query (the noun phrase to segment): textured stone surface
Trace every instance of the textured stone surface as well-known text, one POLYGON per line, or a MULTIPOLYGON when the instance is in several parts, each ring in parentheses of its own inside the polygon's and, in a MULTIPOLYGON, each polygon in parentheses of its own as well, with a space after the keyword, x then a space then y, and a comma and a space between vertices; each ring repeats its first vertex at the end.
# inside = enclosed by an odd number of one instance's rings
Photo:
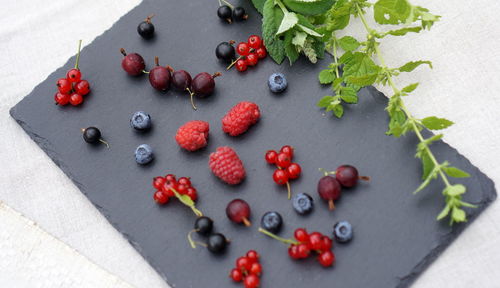
MULTIPOLYGON (((232 39, 243 40, 251 33, 260 31, 255 17, 247 23, 228 26, 220 25, 212 13, 202 13, 208 4, 204 2, 190 3, 175 2, 158 6, 159 1, 146 1, 123 18, 109 31, 83 50, 81 67, 94 90, 81 108, 54 106, 51 100, 55 90, 54 83, 74 62, 74 58, 51 75, 11 111, 14 118, 94 204, 172 286, 187 287, 220 287, 228 285, 227 272, 235 258, 253 247, 264 255, 262 262, 269 277, 263 277, 263 286, 298 287, 315 284, 321 287, 334 283, 342 287, 406 287, 458 234, 466 225, 451 229, 444 223, 438 223, 433 220, 443 205, 440 182, 436 182, 417 196, 410 195, 419 182, 420 168, 414 156, 415 141, 413 137, 394 139, 384 135, 387 119, 384 110, 385 98, 373 89, 365 90, 360 104, 347 109, 345 119, 340 121, 324 115, 313 104, 327 91, 318 85, 316 75, 322 66, 301 62, 291 68, 287 65, 277 66, 268 59, 246 73, 226 72, 217 82, 217 93, 210 98, 198 101, 199 111, 192 111, 185 95, 176 92, 160 93, 152 90, 146 78, 129 78, 120 69, 119 47, 142 53, 150 67, 154 56, 159 56, 162 63, 193 72, 223 70, 213 55, 213 49, 220 41, 232 39), (243 198, 251 204, 256 224, 263 213, 270 209, 279 211, 285 218, 284 235, 290 235, 295 227, 303 226, 329 234, 334 221, 347 218, 355 226, 356 240, 348 245, 338 245, 335 250, 339 264, 333 269, 325 271, 312 261, 300 263, 290 261, 286 253, 286 247, 257 233, 256 226, 249 228, 235 226, 225 218, 224 206, 235 197, 243 198), (274 185, 271 178, 272 171, 261 158, 265 150, 283 145, 290 144, 297 148, 297 161, 303 165, 304 175, 292 185, 295 192, 309 192, 315 196, 314 187, 319 176, 317 167, 334 168, 341 163, 352 163, 359 167, 362 173, 373 177, 373 181, 345 194, 334 213, 330 213, 316 197, 316 211, 304 219, 295 214, 282 189, 274 185), (190 176, 200 192, 199 208, 216 220, 216 229, 225 233, 233 242, 225 257, 212 257, 205 249, 191 250, 185 237, 195 217, 177 202, 160 209, 151 201, 151 178, 168 172, 190 176), (207 166, 207 155, 221 144, 234 147, 244 162, 249 178, 239 187, 228 187, 211 175, 207 166), (231 139, 220 131, 220 117, 237 102, 244 100, 254 101, 260 105, 263 116, 262 121, 241 137, 231 139), (208 120, 212 128, 209 146, 205 150, 191 154, 180 150, 173 137, 178 126, 192 119, 208 120), (155 127, 149 134, 137 134, 129 127, 128 119, 135 110, 144 110, 152 115, 155 127), (135 33, 136 22, 152 11, 159 15, 154 19, 158 34, 154 41, 144 42, 135 33), (265 82, 269 74, 276 71, 285 72, 290 82, 289 90, 281 96, 270 95, 265 82), (100 127, 111 148, 89 146, 83 142, 79 129, 91 125, 100 127), (156 150, 157 160, 150 167, 139 167, 134 162, 133 151, 137 144, 148 143, 156 150), (185 15, 198 19, 192 23, 185 15)), ((471 173, 473 177, 463 181, 470 189, 467 199, 481 207, 472 211, 471 220, 496 196, 492 182, 452 148, 442 142, 433 147, 440 159, 445 159, 471 173)))

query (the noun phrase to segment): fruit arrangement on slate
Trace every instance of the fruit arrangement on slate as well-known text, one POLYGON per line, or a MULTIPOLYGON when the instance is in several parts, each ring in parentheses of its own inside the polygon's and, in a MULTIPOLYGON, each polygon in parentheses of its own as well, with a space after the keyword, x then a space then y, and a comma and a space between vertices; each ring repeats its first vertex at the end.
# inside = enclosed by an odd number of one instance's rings
MULTIPOLYGON (((215 93, 215 78, 222 74, 202 72, 193 77, 186 70, 175 70, 164 62, 186 67, 187 70, 213 69, 209 67, 200 67, 199 62, 173 55, 171 50, 182 53, 182 49, 171 49, 160 58, 147 50, 159 43, 165 44, 163 35, 175 32, 167 30, 168 14, 155 17, 156 26, 151 22, 154 15, 166 10, 160 6, 136 27, 139 36, 116 47, 114 42, 107 42, 106 48, 131 47, 154 61, 151 68, 140 54, 119 49, 123 57, 120 65, 128 76, 114 79, 127 88, 114 114, 125 120, 116 125, 116 118, 108 122, 105 116, 109 112, 88 104, 74 111, 79 127, 90 119, 105 132, 107 139, 123 137, 122 122, 135 143, 113 141, 113 149, 93 149, 93 145, 72 153, 103 166, 116 160, 128 172, 126 183, 134 188, 120 186, 123 189, 146 190, 152 175, 163 173, 163 168, 194 177, 177 177, 174 174, 154 177, 152 197, 123 191, 124 203, 138 203, 133 205, 116 207, 104 192, 86 195, 107 215, 107 211, 127 211, 126 215, 113 216, 112 224, 127 218, 129 223, 123 226, 134 233, 123 232, 164 276, 163 269, 176 269, 174 285, 198 287, 192 283, 207 285, 206 287, 223 287, 228 279, 212 286, 192 278, 192 273, 182 265, 192 263, 199 271, 202 264, 208 278, 230 271, 229 278, 247 288, 270 286, 277 274, 267 273, 262 277, 263 263, 267 271, 276 271, 276 266, 292 270, 301 276, 294 278, 292 274, 279 284, 287 282, 287 287, 303 287, 299 285, 326 285, 336 269, 353 269, 338 266, 329 273, 320 267, 330 268, 353 252, 353 245, 359 253, 351 255, 356 259, 380 259, 380 261, 391 261, 378 251, 366 248, 367 237, 375 237, 370 229, 380 230, 384 226, 371 228, 374 223, 387 223, 387 232, 376 234, 386 236, 396 230, 404 230, 410 224, 396 222, 395 215, 379 215, 377 210, 370 210, 372 202, 378 199, 385 205, 397 194, 384 182, 387 176, 378 172, 370 162, 381 160, 365 150, 384 149, 355 142, 343 147, 342 139, 361 126, 351 121, 346 127, 332 127, 303 114, 310 101, 306 98, 318 95, 293 95, 295 93, 308 94, 304 87, 310 84, 304 71, 312 67, 300 62, 298 71, 275 66, 267 61, 253 69, 264 78, 230 71, 222 79, 216 96, 206 100, 211 109, 199 109, 195 106, 194 97, 205 98, 215 93), (374 177, 369 185, 358 180, 369 181, 371 177, 361 176, 353 165, 340 165, 335 171, 319 170, 325 174, 318 181, 315 175, 320 164, 331 165, 333 161, 351 162, 374 177), (194 263, 190 256, 199 252, 185 253, 178 231, 188 231, 187 238, 191 248, 206 247, 208 255, 194 263), (190 95, 191 108, 178 112, 175 101, 166 100, 173 90, 190 95), (332 229, 329 236, 318 232, 309 233, 305 228, 294 229, 292 240, 277 235, 303 225, 294 222, 305 221, 311 230, 332 229), (258 245, 258 251, 265 254, 264 263, 254 249, 237 258, 234 269, 226 263, 236 252, 249 249, 248 245, 258 245), (275 166, 272 180, 279 186, 266 181, 263 154, 267 164, 275 166), (259 232, 288 245, 288 256, 259 232), (268 191, 287 187, 289 202, 268 191), (310 265, 321 276, 308 277, 299 266, 310 265), (149 237, 167 239, 159 246, 144 247, 144 243, 151 243, 149 237), (194 213, 194 228, 190 232, 186 225, 192 225, 192 214, 186 213, 185 207, 170 202, 176 199, 194 213), (295 147, 284 145, 279 151, 265 150, 277 143, 294 143, 295 147), (312 213, 319 198, 328 204, 329 209, 317 209, 312 213), (158 221, 150 236, 143 222, 158 221), (260 216, 260 228, 251 227, 251 216, 260 216), (221 131, 210 131, 210 124, 220 123, 221 131), (350 244, 335 252, 333 243, 350 244), (136 165, 125 165, 133 161, 131 154, 120 152, 133 150, 136 165), (294 162, 295 148, 300 152, 300 164, 294 162), (144 91, 143 84, 154 89, 146 89, 145 95, 127 95, 144 91), (298 191, 292 198, 290 180, 298 191), (161 134, 162 142, 153 141, 153 136, 161 134), (353 242, 353 229, 356 227, 358 240, 353 242), (234 85, 238 95, 227 93, 234 85), (297 101, 294 106, 285 106, 288 100, 297 101), (229 195, 224 190, 245 194, 229 195), (185 66, 173 57, 178 57, 187 63, 185 66), (379 194, 361 192, 375 189, 379 194), (243 81, 260 80, 247 85, 243 81), (91 109, 99 109, 98 118, 91 109), (219 223, 216 232, 213 218, 219 223), (339 198, 344 191, 350 196, 339 198), (208 211, 212 219, 200 211, 208 211), (290 131, 305 129, 297 134, 290 131), (89 114, 79 118, 77 113, 89 114), (149 85, 143 75, 148 75, 149 85)), ((410 62, 398 68, 387 67, 380 51, 381 40, 386 36, 403 36, 430 28, 440 18, 426 9, 405 1, 392 6, 384 0, 372 4, 364 0, 252 0, 253 5, 263 15, 262 36, 242 34, 247 40, 234 46, 235 40, 219 43, 215 49, 215 58, 228 65, 227 70, 234 66, 238 72, 246 71, 268 55, 279 64, 287 57, 292 65, 301 54, 315 64, 327 51, 333 55, 331 63, 319 73, 320 84, 331 84, 334 96, 325 96, 316 105, 341 118, 346 104, 358 103, 358 95, 371 93, 361 88, 376 83, 392 86, 394 95, 388 100, 389 135, 399 137, 413 131, 418 141, 417 157, 423 161, 423 183, 418 191, 440 177, 444 183, 445 206, 438 219, 450 216, 450 224, 468 220, 464 209, 477 207, 464 200, 466 188, 461 184, 451 184, 448 177, 468 177, 470 175, 446 162, 439 163, 429 144, 440 145, 441 134, 432 136, 422 130, 446 129, 453 122, 437 117, 415 118, 405 106, 402 97, 417 89, 417 83, 398 89, 394 78, 401 72, 410 72, 422 64, 432 65, 427 61, 410 62), (348 26, 351 16, 360 17, 367 31, 366 42, 347 36, 338 39, 335 33, 348 26), (377 24, 413 23, 415 25, 381 33, 368 25, 365 19, 367 10, 373 8, 377 24)), ((89 82, 80 78, 83 76, 79 70, 80 40, 75 66, 67 72, 66 78, 57 79, 57 93, 54 97, 58 106, 82 104, 84 96, 90 92, 89 82)), ((220 0, 217 15, 224 23, 247 20, 245 26, 217 24, 218 29, 239 29, 256 24, 257 17, 249 18, 244 6, 234 6, 226 0, 220 0)), ((384 276, 403 281, 383 287, 405 287, 426 264, 402 268, 398 273, 410 271, 411 278, 384 271, 384 276)), ((84 142, 107 145, 99 129, 94 126, 82 129, 84 142)), ((142 10, 128 16, 134 26, 147 14, 142 10)), ((382 117, 376 112, 367 112, 365 126, 382 117)), ((71 111, 59 107, 55 116, 70 117, 71 111)), ((105 94, 94 80, 93 98, 105 94)), ((47 142, 39 141, 52 158, 57 157, 47 142)), ((198 16, 203 14, 202 3, 192 2, 198 16)), ((414 253, 418 260, 428 257, 427 250, 414 253)), ((207 44, 213 61, 212 39, 199 44, 207 44)), ((453 155, 456 161, 465 161, 441 148, 443 155, 453 155)), ((88 172, 96 178, 108 171, 88 172)), ((418 224, 420 228, 430 225, 427 218, 418 224)), ((374 281, 348 287, 369 287, 374 281)), ((433 250, 437 245, 433 241, 425 242, 433 250)), ((27 121, 18 120, 28 132, 27 121)), ((83 175, 68 173, 73 180, 83 175)), ((177 23, 183 16, 171 15, 177 23)), ((482 209, 491 198, 479 203, 482 209)), ((341 283, 357 283, 350 278, 341 283)), ((371 131, 366 132, 369 137, 376 137, 371 131)), ((407 249, 403 244, 397 244, 399 249, 407 249)))

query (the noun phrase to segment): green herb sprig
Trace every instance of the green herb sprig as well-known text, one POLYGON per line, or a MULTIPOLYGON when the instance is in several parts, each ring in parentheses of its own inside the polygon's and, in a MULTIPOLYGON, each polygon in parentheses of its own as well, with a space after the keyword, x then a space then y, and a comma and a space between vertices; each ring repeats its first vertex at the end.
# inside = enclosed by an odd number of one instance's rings
POLYGON ((413 5, 407 0, 378 0, 373 4, 365 0, 276 0, 253 0, 254 4, 263 15, 263 37, 270 55, 279 64, 287 56, 291 64, 298 59, 301 52, 313 63, 324 55, 318 49, 324 49, 333 55, 333 61, 318 76, 320 83, 331 85, 334 94, 323 97, 316 105, 331 112, 340 119, 344 113, 343 103, 353 104, 358 102, 358 92, 361 88, 375 84, 381 84, 392 88, 393 94, 389 99, 386 110, 390 118, 387 134, 398 138, 410 132, 415 134, 419 141, 417 148, 416 157, 422 161, 422 183, 413 193, 421 191, 434 179, 440 178, 445 186, 442 191, 446 204, 436 220, 444 219, 449 216, 450 224, 468 221, 463 207, 477 207, 462 200, 462 196, 466 193, 466 187, 461 184, 452 184, 448 177, 458 178, 469 177, 468 173, 450 165, 447 161, 439 162, 429 146, 443 137, 441 133, 425 139, 422 133, 422 129, 439 130, 452 126, 453 122, 446 119, 433 116, 420 119, 413 116, 405 105, 403 99, 416 89, 420 83, 414 83, 400 89, 395 83, 395 79, 400 73, 412 71, 423 64, 432 68, 432 62, 423 60, 411 61, 399 67, 392 68, 387 66, 384 58, 380 51, 381 40, 388 36, 403 36, 409 33, 418 33, 424 30, 429 30, 441 17, 430 13, 428 9, 413 5), (336 37, 336 33, 347 28, 352 17, 359 18, 366 29, 366 39, 360 42, 353 36, 336 37), (367 9, 373 9, 375 22, 381 25, 393 25, 398 28, 385 32, 379 31, 369 25, 365 17, 367 9))

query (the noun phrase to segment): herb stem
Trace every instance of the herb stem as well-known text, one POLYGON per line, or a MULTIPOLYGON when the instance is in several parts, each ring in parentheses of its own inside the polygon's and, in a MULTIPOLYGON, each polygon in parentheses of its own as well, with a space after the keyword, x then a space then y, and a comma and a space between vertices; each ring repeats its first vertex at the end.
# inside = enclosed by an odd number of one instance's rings
POLYGON ((332 32, 332 40, 333 52, 335 67, 335 73, 337 78, 340 78, 340 75, 338 67, 338 59, 337 44, 337 40, 335 32, 332 32))

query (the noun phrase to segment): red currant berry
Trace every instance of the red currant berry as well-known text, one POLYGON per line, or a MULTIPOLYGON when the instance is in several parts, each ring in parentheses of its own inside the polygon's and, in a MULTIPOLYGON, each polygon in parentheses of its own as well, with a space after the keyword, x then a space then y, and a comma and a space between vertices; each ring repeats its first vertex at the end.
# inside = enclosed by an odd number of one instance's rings
POLYGON ((82 75, 79 69, 73 68, 68 71, 66 77, 70 82, 75 83, 80 81, 82 75))
POLYGON ((250 48, 257 49, 261 47, 262 41, 262 40, 259 36, 255 35, 251 35, 248 39, 247 41, 250 48))
POLYGON ((175 195, 172 189, 177 190, 177 184, 175 183, 169 182, 167 181, 164 185, 162 190, 167 196, 171 197, 175 197, 175 195))
POLYGON ((333 252, 329 250, 321 253, 317 258, 320 264, 324 267, 329 267, 333 265, 335 261, 335 256, 333 252))
POLYGON ((253 274, 259 276, 262 272, 262 267, 260 263, 255 262, 254 264, 253 262, 249 271, 250 274, 253 274))
POLYGON ((161 190, 166 182, 165 178, 163 177, 158 176, 153 179, 153 187, 158 190, 161 190))
POLYGON ((332 240, 328 237, 327 236, 323 236, 321 239, 321 248, 320 250, 324 251, 331 250, 333 245, 333 244, 332 240))
POLYGON ((276 159, 276 165, 281 168, 285 169, 289 167, 291 163, 291 157, 287 154, 282 152, 280 153, 279 153, 276 159))
POLYGON ((259 59, 262 59, 266 57, 267 56, 267 52, 265 48, 263 47, 259 47, 261 48, 256 49, 255 53, 256 53, 259 59))
POLYGON ((82 95, 83 96, 87 95, 90 91, 90 86, 88 81, 86 80, 81 80, 75 84, 74 88, 77 93, 82 95))
POLYGON ((195 188, 189 187, 186 191, 186 195, 188 195, 191 199, 192 201, 196 201, 197 199, 197 190, 195 188))
POLYGON ((180 177, 177 182, 179 185, 182 184, 188 186, 186 187, 191 187, 192 184, 191 183, 190 179, 187 177, 180 177))
POLYGON ((298 245, 291 245, 288 250, 288 252, 289 256, 293 259, 298 259, 300 258, 298 252, 298 245))
POLYGON ((243 56, 247 56, 250 52, 250 45, 249 47, 248 43, 242 42, 240 42, 237 46, 236 50, 239 55, 243 56))
POLYGON ((280 153, 283 153, 287 154, 290 158, 293 158, 294 154, 294 149, 293 147, 289 145, 287 145, 283 146, 280 150, 280 153))
POLYGON ((299 257, 303 259, 308 257, 310 253, 310 249, 307 244, 299 244, 297 247, 297 252, 299 257))
POLYGON ((321 250, 322 246, 322 239, 323 235, 321 233, 317 232, 314 232, 309 235, 309 244, 311 249, 314 250, 321 250))
POLYGON ((169 200, 169 198, 164 192, 160 191, 156 191, 153 196, 154 201, 159 204, 162 205, 166 204, 169 200))
POLYGON ((70 81, 69 80, 64 78, 60 78, 57 82, 56 85, 58 88, 59 92, 64 93, 62 94, 67 94, 72 90, 72 86, 70 81))
POLYGON ((259 257, 260 257, 258 253, 254 250, 250 250, 246 253, 246 257, 250 259, 253 262, 257 262, 259 261, 259 257))
POLYGON ((299 177, 301 173, 301 167, 300 165, 296 163, 292 163, 286 170, 287 173, 290 179, 295 179, 299 177))
POLYGON ((246 61, 248 66, 255 66, 258 62, 258 57, 256 53, 251 53, 246 56, 246 61))
POLYGON ((71 94, 69 101, 71 105, 76 106, 80 105, 83 101, 83 96, 77 93, 72 93, 74 94, 71 94))
POLYGON ((175 175, 171 174, 167 174, 165 177, 166 182, 175 183, 176 183, 176 179, 175 175))
POLYGON ((259 287, 260 281, 259 277, 255 275, 252 274, 245 277, 244 282, 244 287, 247 288, 255 288, 259 287))
POLYGON ((237 70, 237 71, 242 72, 246 71, 248 67, 246 60, 242 59, 238 59, 235 65, 235 66, 237 70))
POLYGON ((57 104, 63 106, 67 105, 68 104, 70 99, 70 95, 68 94, 64 94, 60 92, 58 92, 54 95, 54 99, 56 103, 57 104))
POLYGON ((273 150, 270 150, 266 152, 265 156, 265 160, 270 164, 274 164, 276 163, 276 159, 278 154, 277 152, 273 150))
POLYGON ((178 193, 182 195, 185 194, 186 194, 188 187, 186 185, 182 184, 177 184, 177 189, 176 189, 178 193))
POLYGON ((230 276, 231 279, 236 282, 241 282, 243 279, 243 274, 240 270, 235 268, 236 269, 232 269, 229 276, 230 276))
POLYGON ((273 178, 274 182, 280 185, 285 185, 288 181, 288 177, 287 173, 283 170, 279 169, 276 169, 273 174, 273 178))
POLYGON ((305 228, 299 228, 295 230, 294 235, 295 239, 300 242, 303 243, 308 243, 309 241, 309 236, 305 228))
POLYGON ((239 257, 236 261, 236 268, 240 269, 243 273, 250 271, 251 266, 252 264, 251 260, 247 257, 239 257))

